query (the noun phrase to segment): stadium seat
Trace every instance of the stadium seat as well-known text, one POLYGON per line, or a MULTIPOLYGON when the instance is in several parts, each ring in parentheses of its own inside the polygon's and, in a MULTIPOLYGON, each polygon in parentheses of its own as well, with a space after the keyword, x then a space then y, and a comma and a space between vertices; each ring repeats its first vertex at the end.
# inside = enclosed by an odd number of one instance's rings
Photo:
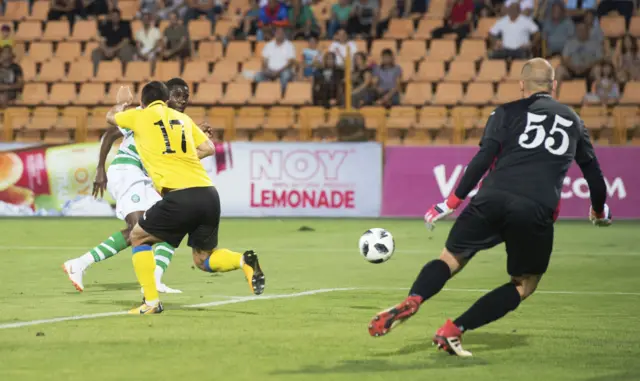
MULTIPOLYGON (((26 21, 19 23, 18 27, 13 38, 17 41, 24 41, 28 42, 37 41, 41 39, 42 35, 42 29, 41 22, 37 21, 26 21)), ((14 2, 10 2, 10 4, 14 2)), ((67 25, 68 28, 68 22, 67 25)))
POLYGON ((51 90, 47 104, 61 106, 66 106, 72 104, 76 101, 76 89, 75 84, 69 83, 57 83, 52 86, 51 90))
POLYGON ((515 60, 513 61, 512 61, 508 76, 506 78, 507 81, 520 81, 522 69, 527 61, 525 60, 515 60))
POLYGON ((70 131, 74 131, 77 123, 75 118, 64 118, 64 120, 57 120, 50 130, 45 131, 43 142, 46 144, 68 144, 73 142, 73 139, 71 139, 70 131), (62 129, 68 125, 69 129, 62 129))
POLYGON ((438 39, 436 40, 432 40, 430 45, 429 52, 429 56, 428 56, 430 60, 448 61, 456 56, 456 48, 455 41, 451 40, 443 39, 438 39))
POLYGON ((483 40, 488 38, 490 30, 497 21, 497 18, 484 17, 479 19, 478 24, 475 30, 473 31, 471 36, 474 38, 478 38, 483 40))
POLYGON ((334 107, 329 110, 326 121, 321 127, 328 127, 332 129, 335 128, 341 117, 341 111, 338 107, 334 107))
POLYGON ((31 14, 26 17, 27 20, 46 21, 50 8, 50 1, 34 1, 32 7, 31 14))
POLYGON ((210 105, 216 104, 220 102, 223 97, 223 92, 222 85, 218 83, 199 83, 197 90, 190 101, 195 104, 210 105))
POLYGON ((99 47, 99 43, 96 41, 90 41, 86 43, 85 42, 82 58, 89 60, 90 60, 92 55, 92 52, 99 47))
POLYGON ((198 51, 198 59, 209 62, 217 62, 223 58, 223 47, 221 42, 215 41, 203 41, 199 44, 198 51))
POLYGON ((240 108, 234 122, 236 137, 246 137, 252 134, 250 133, 264 126, 265 120, 264 109, 261 107, 244 107, 240 108))
POLYGON ((237 105, 241 105, 246 104, 252 95, 250 83, 230 83, 227 87, 226 92, 221 101, 222 104, 237 105))
POLYGON ((311 83, 307 82, 289 82, 285 91, 283 99, 279 102, 283 105, 303 105, 312 103, 312 87, 311 83))
POLYGON ((257 84, 255 94, 252 98, 250 98, 248 103, 256 105, 268 105, 277 104, 281 97, 281 85, 279 81, 275 81, 273 82, 261 82, 257 84))
POLYGON ((640 127, 640 109, 637 105, 629 106, 631 105, 618 106, 614 107, 612 114, 616 128, 624 130, 635 129, 636 136, 640 136, 638 133, 640 129, 637 128, 640 127))
POLYGON ((441 83, 437 86, 433 101, 432 103, 435 105, 443 105, 452 106, 457 104, 462 101, 463 94, 462 91, 462 85, 459 83, 441 83))
POLYGON ((506 60, 484 60, 481 65, 479 72, 476 78, 476 82, 499 82, 503 80, 507 74, 506 69, 506 60))
POLYGON ((23 89, 22 96, 22 100, 18 102, 19 104, 32 105, 39 105, 45 103, 48 99, 48 95, 47 88, 46 84, 42 83, 26 83, 23 89))
POLYGON ((428 103, 430 103, 433 96, 432 91, 432 83, 412 82, 408 83, 404 96, 402 104, 407 105, 418 106, 422 106, 428 103))
POLYGON ((183 72, 182 77, 187 83, 204 81, 209 75, 209 63, 205 61, 190 61, 185 64, 183 72))
POLYGON ((398 59, 403 60, 407 60, 418 61, 423 59, 427 54, 426 43, 422 40, 404 40, 401 45, 401 47, 398 55, 398 59))
POLYGON ((636 104, 634 105, 640 104, 640 82, 636 81, 630 81, 632 82, 627 82, 624 88, 624 92, 622 96, 619 101, 620 104, 636 104))
POLYGON ((586 128, 592 130, 599 130, 603 128, 609 127, 613 127, 611 119, 608 115, 607 107, 599 104, 597 105, 583 105, 580 110, 579 114, 584 123, 586 128))
POLYGON ((397 60, 396 64, 401 67, 402 71, 402 81, 405 82, 411 81, 414 77, 416 73, 415 66, 415 62, 413 61, 397 60))
POLYGON ((640 15, 637 15, 632 17, 629 28, 629 34, 630 34, 635 37, 638 38, 640 37, 640 15))
POLYGON ((324 125, 326 121, 326 110, 321 107, 306 107, 301 109, 300 110, 299 119, 300 121, 301 131, 307 139, 311 134, 311 130, 318 128, 324 125))
POLYGON ((36 80, 37 78, 36 62, 28 58, 24 58, 20 61, 20 65, 23 72, 23 78, 25 82, 32 82, 36 80))
POLYGON ((86 41, 95 41, 99 39, 98 28, 97 24, 95 20, 76 20, 74 26, 73 31, 69 39, 71 41, 81 42, 86 41))
POLYGON ((470 83, 467 89, 466 94, 462 103, 466 105, 475 105, 482 106, 480 105, 490 104, 493 100, 494 96, 493 85, 490 83, 475 82, 477 83, 470 83))
POLYGON ((254 48, 252 56, 254 56, 257 58, 261 58, 262 56, 262 52, 267 43, 267 41, 257 41, 255 45, 255 50, 254 48))
POLYGON ((409 38, 413 35, 414 31, 413 20, 409 19, 399 18, 394 18, 389 21, 388 28, 384 35, 384 38, 389 39, 404 40, 409 38))
POLYGON ((290 107, 273 107, 269 110, 267 120, 262 127, 266 130, 283 130, 288 129, 294 127, 295 123, 295 116, 294 109, 290 107))
POLYGON ((222 83, 233 82, 238 75, 238 63, 233 60, 225 60, 215 63, 212 74, 204 79, 209 82, 222 83))
POLYGON ((247 61, 242 63, 242 67, 240 75, 236 77, 235 81, 244 82, 253 82, 255 74, 261 71, 263 64, 262 59, 255 57, 257 58, 252 58, 247 61))
POLYGON ((414 39, 426 40, 431 38, 431 32, 435 29, 441 27, 443 23, 442 19, 428 19, 426 18, 421 20, 416 31, 413 35, 414 39))
POLYGON ((208 20, 199 19, 195 20, 192 20, 188 25, 189 36, 191 41, 196 41, 207 40, 211 38, 211 24, 208 20))
POLYGON ((5 8, 4 15, 0 15, 0 21, 6 21, 15 22, 27 19, 29 15, 29 2, 25 1, 7 1, 5 8))
POLYGON ((168 61, 164 62, 156 62, 154 77, 158 80, 163 81, 167 81, 173 78, 180 77, 180 62, 176 61, 168 61))
POLYGON ((511 82, 503 82, 498 85, 498 89, 496 95, 496 104, 502 104, 517 100, 521 98, 521 91, 519 83, 511 82))
POLYGON ((380 57, 374 57, 369 54, 369 52, 366 40, 358 39, 360 40, 355 40, 356 46, 356 52, 363 52, 367 54, 372 58, 376 60, 380 59, 378 58, 380 57))
POLYGON ((38 81, 43 82, 57 82, 62 80, 66 77, 65 72, 65 64, 63 61, 55 59, 48 62, 43 63, 41 67, 40 75, 38 77, 38 81))
POLYGON ((429 18, 443 20, 445 17, 447 9, 448 1, 444 0, 434 0, 429 2, 428 12, 425 16, 429 18))
MULTIPOLYGON (((225 58, 227 60, 239 62, 245 61, 252 56, 251 47, 248 41, 231 41, 227 46, 225 58)), ((257 50, 256 55, 261 58, 261 51, 257 50)))
POLYGON ((137 19, 134 20, 130 22, 132 35, 135 37, 139 31, 143 29, 143 24, 141 20, 137 19))
POLYGON ((483 129, 484 129, 490 115, 495 111, 495 107, 493 106, 485 106, 480 109, 480 113, 479 118, 476 124, 476 128, 483 129))
POLYGON ((4 117, 5 137, 12 138, 13 133, 18 133, 29 125, 30 117, 29 109, 25 107, 10 107, 5 110, 4 117))
POLYGON ((419 115, 418 121, 416 125, 416 128, 431 130, 438 130, 448 125, 448 115, 446 107, 426 106, 421 109, 418 115, 419 115))
POLYGON ((486 44, 484 40, 472 39, 463 40, 460 48, 460 52, 456 59, 459 60, 465 60, 476 61, 487 57, 486 44))
POLYGON ((478 108, 474 107, 454 107, 451 114, 453 124, 455 128, 465 130, 469 130, 475 127, 479 116, 479 112, 478 108))
MULTIPOLYGON (((73 62, 70 66, 68 75, 66 80, 70 82, 76 82, 81 83, 89 81, 93 76, 93 65, 91 61, 80 60, 80 61, 73 62)), ((109 81, 113 80, 115 78, 110 78, 109 81)))
POLYGON ((121 18, 124 20, 133 20, 136 16, 139 9, 139 1, 135 0, 123 0, 118 2, 118 7, 121 13, 121 18))
POLYGON ((623 36, 626 32, 626 26, 624 17, 620 16, 604 16, 599 18, 600 27, 605 37, 610 38, 618 38, 623 36))
POLYGON ((384 137, 384 133, 386 121, 386 112, 385 108, 381 107, 373 106, 367 106, 358 110, 363 117, 364 118, 365 128, 369 130, 373 130, 375 132, 376 140, 381 141, 384 137))
POLYGON ((70 37, 70 33, 69 22, 65 20, 60 21, 47 21, 45 29, 42 38, 43 40, 57 42, 66 40, 70 37))
POLYGON ((468 82, 473 80, 476 75, 475 70, 475 63, 471 61, 464 61, 454 60, 450 65, 449 70, 446 75, 444 80, 450 82, 468 82))
POLYGON ((60 42, 57 46, 55 53, 56 58, 65 62, 72 62, 78 59, 81 55, 81 44, 78 42, 60 42))
POLYGON ((141 61, 133 61, 128 63, 125 70, 124 75, 112 79, 115 80, 122 80, 130 82, 146 82, 152 78, 151 69, 151 65, 149 62, 141 61))
MULTIPOLYGON (((89 106, 99 104, 104 104, 106 99, 105 98, 105 85, 101 83, 85 83, 81 85, 77 100, 75 104, 81 105, 85 105, 89 106)), ((115 102, 115 98, 109 101, 111 102, 115 102)))
POLYGON ((419 66, 418 71, 415 77, 415 81, 428 82, 436 82, 440 81, 444 78, 445 74, 444 67, 444 62, 435 60, 428 59, 422 62, 419 66))
POLYGON ((586 93, 586 85, 584 80, 575 80, 571 81, 563 81, 560 86, 558 92, 559 92, 558 99, 559 102, 574 105, 582 104, 586 93))
POLYGON ((232 139, 234 135, 233 124, 234 119, 235 115, 234 109, 230 107, 212 107, 208 112, 208 120, 210 125, 215 129, 224 131, 224 138, 228 141, 232 139))
POLYGON ((223 38, 228 37, 229 33, 234 29, 236 25, 237 24, 232 21, 234 20, 219 19, 218 21, 217 19, 215 26, 214 35, 219 38, 223 38))
POLYGON ((30 44, 29 53, 29 58, 37 62, 43 62, 48 60, 52 58, 53 54, 53 44, 49 42, 34 42, 30 44))
POLYGON ((97 74, 93 79, 93 81, 100 82, 105 82, 107 83, 122 78, 122 63, 118 60, 111 61, 101 61, 99 64, 97 74))
POLYGON ((386 125, 386 138, 387 144, 391 138, 391 140, 395 140, 402 136, 402 131, 415 127, 417 120, 417 116, 416 109, 411 106, 394 106, 390 110, 386 125))
POLYGON ((13 47, 13 51, 15 59, 16 62, 20 62, 26 54, 26 52, 25 43, 21 42, 16 42, 13 47))
MULTIPOLYGON (((125 87, 129 87, 132 93, 135 94, 135 87, 133 83, 127 82, 116 82, 108 84, 108 90, 105 96, 101 97, 100 103, 108 104, 110 105, 115 104, 117 98, 117 94, 120 88, 124 86, 125 87)), ((104 93, 104 89, 100 83, 100 87, 96 87, 96 91, 99 95, 104 93)))
POLYGON ((395 56, 397 53, 397 45, 395 40, 374 40, 372 44, 370 53, 370 57, 378 63, 381 59, 381 54, 383 50, 387 49, 391 49, 395 56))

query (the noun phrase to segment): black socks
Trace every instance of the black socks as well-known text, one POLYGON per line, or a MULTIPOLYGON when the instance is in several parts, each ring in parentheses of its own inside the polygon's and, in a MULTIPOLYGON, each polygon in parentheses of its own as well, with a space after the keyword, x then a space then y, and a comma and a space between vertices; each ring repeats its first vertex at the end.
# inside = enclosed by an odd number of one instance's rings
POLYGON ((437 259, 429 262, 425 265, 419 274, 410 291, 409 295, 417 295, 423 298, 423 302, 427 300, 442 290, 442 289, 451 276, 451 272, 448 265, 444 261, 437 259))
POLYGON ((501 318, 511 311, 515 310, 521 302, 521 298, 514 283, 508 283, 493 290, 479 299, 465 312, 458 318, 453 323, 463 331, 472 330, 478 328, 501 318))

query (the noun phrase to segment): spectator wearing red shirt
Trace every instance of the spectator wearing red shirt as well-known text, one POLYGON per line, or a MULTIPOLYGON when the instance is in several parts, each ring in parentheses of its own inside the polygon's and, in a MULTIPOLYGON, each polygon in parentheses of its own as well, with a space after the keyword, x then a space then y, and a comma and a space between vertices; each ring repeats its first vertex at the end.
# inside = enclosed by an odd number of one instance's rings
POLYGON ((459 44, 461 40, 465 38, 471 31, 471 25, 473 18, 474 5, 473 0, 449 0, 445 20, 445 25, 432 31, 433 38, 442 38, 443 34, 454 33, 457 35, 457 43, 459 44))

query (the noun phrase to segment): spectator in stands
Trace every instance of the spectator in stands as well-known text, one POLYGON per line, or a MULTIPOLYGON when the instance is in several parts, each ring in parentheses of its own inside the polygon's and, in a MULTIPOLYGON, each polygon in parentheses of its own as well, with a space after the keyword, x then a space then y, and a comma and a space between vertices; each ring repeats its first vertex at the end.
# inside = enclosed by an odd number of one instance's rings
MULTIPOLYGON (((260 8, 257 0, 250 0, 250 5, 249 9, 245 12, 239 24, 232 33, 236 39, 245 39, 249 36, 257 36, 258 28, 258 22, 260 15, 260 8)), ((258 38, 259 42, 263 38, 258 38)))
POLYGON ((569 38, 574 35, 574 24, 571 18, 567 17, 565 11, 564 3, 560 1, 556 1, 553 6, 551 16, 544 21, 542 28, 545 42, 546 42, 546 56, 551 56, 561 54, 564 47, 569 38))
POLYGON ((574 22, 578 22, 582 16, 584 16, 585 12, 596 9, 597 4, 596 0, 566 0, 566 9, 568 10, 568 14, 572 17, 574 17, 574 22))
POLYGON ((537 43, 539 37, 538 30, 538 26, 528 17, 520 14, 520 5, 514 2, 507 10, 507 15, 499 19, 489 32, 490 36, 493 41, 493 49, 489 56, 490 58, 495 59, 513 58, 514 59, 525 59, 530 56, 533 45, 537 43))
POLYGON ((380 16, 380 6, 378 0, 354 0, 352 12, 347 28, 350 35, 355 35, 375 37, 377 34, 377 27, 380 16))
POLYGON ((116 0, 80 0, 78 4, 79 4, 78 12, 78 16, 84 19, 86 19, 91 16, 107 15, 110 11, 116 7, 116 0))
POLYGON ((384 49, 381 54, 381 63, 373 69, 373 82, 376 92, 376 104, 387 107, 400 104, 402 69, 400 66, 395 64, 395 58, 391 49, 384 49))
POLYGON ((507 0, 505 3, 505 7, 508 8, 513 4, 519 4, 521 14, 528 17, 532 17, 533 15, 535 4, 534 5, 534 0, 507 0))
POLYGON ((302 39, 307 40, 311 37, 319 37, 320 32, 312 10, 309 4, 308 0, 292 0, 292 7, 289 8, 289 22, 293 30, 294 39, 302 39))
POLYGON ((179 17, 183 17, 186 10, 184 0, 165 0, 161 3, 163 3, 164 7, 157 10, 156 17, 161 20, 170 20, 173 13, 177 13, 179 17))
POLYGON ((434 29, 432 33, 433 38, 442 38, 444 34, 453 33, 457 35, 457 44, 470 33, 473 21, 473 15, 474 7, 473 0, 448 0, 444 26, 434 29))
POLYGON ((324 61, 322 67, 315 71, 313 79, 313 88, 312 97, 314 105, 320 105, 326 107, 334 106, 342 102, 344 91, 344 70, 339 67, 336 62, 336 58, 335 54, 331 52, 327 52, 324 56, 324 61))
POLYGON ((595 77, 591 88, 591 92, 585 95, 585 101, 589 102, 598 103, 605 105, 616 102, 620 95, 620 91, 618 83, 616 81, 613 65, 608 61, 597 65, 594 68, 593 73, 595 77))
POLYGON ((113 9, 109 16, 109 20, 99 25, 99 31, 102 38, 100 44, 92 53, 92 59, 94 66, 94 76, 97 72, 99 62, 105 60, 111 60, 118 57, 124 65, 133 59, 135 52, 135 48, 131 43, 133 40, 130 22, 121 20, 119 9, 113 9))
POLYGON ((567 42, 562 53, 562 63, 556 70, 556 79, 559 81, 578 78, 588 79, 592 69, 603 57, 602 44, 598 41, 589 38, 588 26, 584 23, 580 23, 575 26, 575 36, 567 42))
POLYGON ((12 47, 13 47, 14 43, 13 36, 12 38, 11 28, 9 25, 5 24, 0 28, 0 48, 7 46, 12 47))
POLYGON ((345 59, 347 56, 347 48, 348 48, 352 59, 357 50, 357 46, 353 40, 349 40, 349 37, 347 33, 344 29, 339 29, 335 36, 335 41, 332 42, 327 51, 334 53, 336 57, 336 65, 340 67, 344 67, 345 63, 345 59))
POLYGON ((322 55, 318 48, 318 40, 316 37, 312 37, 308 40, 309 42, 308 47, 303 50, 302 55, 302 69, 300 74, 301 78, 311 78, 318 67, 321 66, 321 59, 322 55))
POLYGON ((10 46, 3 46, 0 51, 0 107, 4 108, 9 104, 16 100, 18 96, 22 91, 24 85, 23 78, 23 73, 21 68, 18 64, 14 62, 14 55, 10 46))
POLYGON ((288 10, 286 6, 277 0, 268 0, 268 3, 260 8, 259 25, 262 29, 262 34, 269 34, 268 28, 269 29, 276 27, 289 27, 289 19, 288 10))
POLYGON ((635 0, 601 0, 597 8, 598 17, 601 17, 607 15, 613 11, 617 11, 620 15, 624 16, 626 24, 626 28, 628 29, 632 17, 636 6, 635 4, 635 0))
POLYGON ((77 11, 76 6, 77 5, 76 0, 51 0, 50 8, 47 17, 48 20, 53 21, 61 20, 65 16, 69 22, 71 29, 74 23, 77 11))
POLYGON ((640 54, 637 42, 635 38, 628 34, 623 37, 621 45, 621 50, 615 54, 616 65, 618 69, 618 78, 620 82, 635 81, 640 81, 640 54))
POLYGON ((595 15, 595 11, 592 10, 584 12, 583 21, 589 30, 589 38, 598 41, 602 42, 604 39, 604 34, 600 26, 598 18, 595 15))
POLYGON ((151 13, 143 13, 142 20, 143 27, 136 32, 135 39, 138 59, 145 61, 154 61, 162 48, 162 35, 159 29, 155 25, 151 13))
POLYGON ((396 0, 394 6, 391 11, 392 17, 399 18, 410 18, 414 14, 423 14, 427 12, 429 4, 429 0, 396 0))
POLYGON ((504 0, 475 0, 474 5, 474 13, 482 17, 496 17, 502 15, 502 11, 504 7, 504 0))
POLYGON ((208 18, 212 25, 215 24, 217 14, 221 13, 223 11, 222 4, 217 0, 186 0, 186 10, 184 18, 184 22, 185 26, 192 20, 196 20, 199 16, 204 15, 208 18))
POLYGON ((328 39, 333 39, 336 32, 340 29, 347 29, 349 20, 352 15, 353 6, 349 0, 338 0, 338 2, 332 5, 331 10, 331 18, 328 24, 327 33, 328 39))
POLYGON ((294 70, 296 66, 296 58, 295 47, 290 41, 286 39, 285 31, 281 26, 275 29, 275 35, 274 39, 267 43, 264 47, 262 52, 263 62, 263 70, 255 76, 255 82, 279 79, 282 87, 283 93, 289 81, 293 80, 294 74, 294 70))
POLYGON ((373 82, 373 78, 372 73, 367 61, 367 56, 362 52, 357 52, 354 57, 354 65, 353 72, 351 76, 352 82, 352 107, 359 108, 371 104, 374 98, 374 94, 372 86, 373 82))
POLYGON ((170 22, 164 32, 164 47, 162 53, 164 59, 167 60, 188 58, 191 54, 188 30, 180 21, 178 12, 174 12, 170 15, 169 22, 170 22))

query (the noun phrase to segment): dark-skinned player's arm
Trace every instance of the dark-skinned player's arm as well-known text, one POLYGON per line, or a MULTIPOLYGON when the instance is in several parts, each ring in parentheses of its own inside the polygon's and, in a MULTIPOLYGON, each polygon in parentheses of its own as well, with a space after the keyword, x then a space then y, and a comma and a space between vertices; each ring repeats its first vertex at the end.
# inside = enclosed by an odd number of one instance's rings
POLYGON ((465 172, 460 182, 454 192, 450 194, 446 200, 438 204, 434 205, 425 213, 424 220, 426 225, 429 230, 433 230, 435 222, 451 214, 463 201, 467 196, 478 184, 484 175, 493 163, 500 150, 504 134, 504 110, 498 107, 490 116, 487 122, 481 142, 479 150, 469 163, 465 172))
POLYGON ((199 126, 192 122, 192 132, 194 143, 196 147, 196 152, 199 159, 202 159, 209 156, 213 155, 215 152, 215 148, 213 142, 211 141, 213 134, 211 127, 205 122, 200 124, 199 126))
POLYGON ((591 207, 589 213, 589 218, 592 223, 597 226, 609 226, 612 222, 612 218, 610 210, 606 204, 607 190, 605 180, 600 167, 599 162, 595 154, 593 146, 590 140, 589 134, 582 121, 580 122, 581 135, 576 148, 575 160, 580 168, 584 178, 587 182, 590 191, 591 207))

